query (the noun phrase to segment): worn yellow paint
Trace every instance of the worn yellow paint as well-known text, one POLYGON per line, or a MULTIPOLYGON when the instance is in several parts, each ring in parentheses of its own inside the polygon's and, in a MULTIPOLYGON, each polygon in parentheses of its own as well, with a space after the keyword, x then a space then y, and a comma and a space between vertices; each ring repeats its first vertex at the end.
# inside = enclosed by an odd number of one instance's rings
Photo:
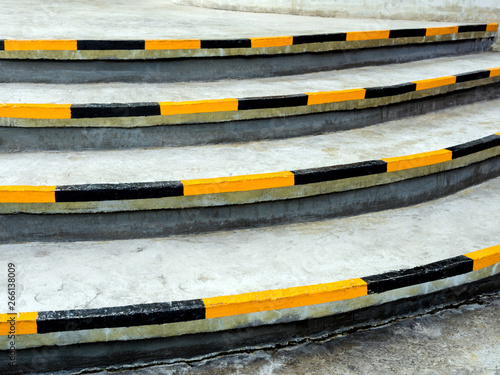
POLYGON ((204 179, 182 180, 184 188, 184 195, 191 195, 210 194, 228 192, 246 191, 273 188, 289 186, 294 186, 294 176, 292 172, 287 171, 261 174, 235 176, 231 177, 224 177, 204 179))
POLYGON ((9 314, 0 314, 0 336, 6 336, 12 334, 11 326, 15 329, 15 335, 30 334, 37 334, 37 325, 36 320, 38 316, 38 312, 23 312, 25 313, 9 314), (15 323, 13 326, 11 322, 14 316, 15 323))
POLYGON ((167 50, 188 49, 201 49, 201 41, 192 39, 193 40, 145 40, 145 50, 167 50))
POLYGON ((486 32, 487 31, 494 32, 498 31, 498 23, 491 23, 487 24, 486 32))
POLYGON ((447 76, 443 77, 435 78, 423 80, 414 81, 412 82, 417 84, 416 91, 417 91, 434 88, 447 85, 454 84, 456 83, 456 77, 454 76, 447 76))
POLYGON ((490 77, 500 76, 500 67, 496 67, 496 68, 487 69, 490 70, 490 77))
POLYGON ((308 96, 308 105, 322 104, 327 103, 339 102, 351 100, 355 100, 364 99, 366 91, 365 89, 351 89, 349 90, 332 91, 326 92, 322 92, 306 93, 308 96))
POLYGON ((13 104, 8 103, 6 104, 0 104, 0 117, 11 118, 22 118, 45 119, 71 119, 71 104, 13 104))
POLYGON ((19 185, 15 186, 0 186, 0 203, 55 203, 55 192, 56 186, 34 186, 19 185))
POLYGON ((41 50, 77 50, 77 40, 4 40, 4 51, 18 51, 41 50))
POLYGON ((351 32, 347 32, 346 40, 349 41, 373 40, 382 39, 388 39, 390 34, 390 30, 378 30, 376 31, 363 31, 351 32))
POLYGON ((181 114, 200 113, 216 112, 231 111, 238 111, 238 100, 234 98, 229 98, 226 99, 194 101, 178 102, 160 102, 161 115, 170 115, 181 114))
POLYGON ((495 264, 500 262, 500 244, 495 246, 491 247, 480 250, 466 254, 464 255, 474 260, 473 269, 475 271, 495 264))
POLYGON ((415 154, 406 156, 396 157, 380 159, 387 162, 387 171, 389 172, 408 169, 435 164, 447 161, 452 160, 452 151, 444 149, 434 151, 415 154))
POLYGON ((450 26, 446 27, 435 27, 427 28, 426 31, 426 36, 431 36, 442 35, 458 33, 459 27, 457 26, 450 26))
POLYGON ((294 287, 285 289, 281 289, 210 298, 202 299, 206 307, 206 319, 228 316, 252 313, 262 311, 268 311, 305 306, 350 299, 367 295, 368 291, 366 282, 358 278, 338 282, 328 283, 302 287, 294 287))
POLYGON ((293 37, 291 36, 281 36, 279 37, 268 37, 254 38, 250 38, 251 42, 251 47, 253 48, 266 47, 275 47, 292 45, 293 43, 293 37))

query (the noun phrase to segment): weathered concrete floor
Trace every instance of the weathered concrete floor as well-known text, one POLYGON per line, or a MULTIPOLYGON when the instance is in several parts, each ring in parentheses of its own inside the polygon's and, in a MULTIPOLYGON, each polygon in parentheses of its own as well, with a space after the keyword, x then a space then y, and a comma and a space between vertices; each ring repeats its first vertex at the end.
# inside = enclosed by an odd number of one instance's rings
MULTIPOLYGON (((96 242, 56 243, 26 243, 0 246, 0 264, 15 263, 17 272, 17 306, 20 311, 38 311, 80 308, 92 308, 208 297, 337 281, 422 265, 499 244, 500 223, 498 219, 498 208, 500 204, 500 177, 449 197, 411 207, 332 220, 254 229, 154 239, 96 242)), ((0 290, 6 288, 6 279, 0 279, 0 290)), ((0 313, 5 313, 6 306, 1 306, 0 313)))
POLYGON ((214 82, 146 83, 106 83, 61 85, 55 84, 5 83, 1 84, 0 103, 109 103, 116 102, 120 103, 158 101, 175 101, 253 97, 294 94, 392 85, 418 80, 440 77, 496 67, 500 67, 500 52, 489 52, 480 54, 442 58, 397 64, 312 73, 289 76, 254 79, 232 80, 222 80, 214 82))
POLYGON ((405 21, 373 19, 350 19, 328 18, 226 11, 176 5, 168 0, 145 0, 138 2, 123 0, 112 0, 108 1, 90 0, 77 2, 69 0, 59 0, 48 2, 42 2, 35 0, 17 0, 14 5, 10 0, 0 0, 0 39, 16 38, 21 39, 186 39, 204 39, 217 38, 224 39, 252 37, 311 34, 366 30, 380 30, 401 28, 442 26, 457 24, 453 23, 422 21, 405 21))
POLYGON ((302 137, 280 140, 221 145, 126 150, 67 152, 0 153, 0 185, 19 184, 36 185, 133 182, 143 182, 217 177, 327 166, 410 154, 435 150, 466 142, 499 132, 500 99, 446 110, 421 116, 394 121, 360 129, 317 136, 302 137))
POLYGON ((500 373, 500 295, 482 298, 476 303, 415 318, 400 321, 389 325, 319 342, 310 342, 292 347, 226 356, 205 361, 110 372, 102 371, 97 375, 168 375, 192 374, 196 375, 257 374, 318 374, 342 374, 433 375, 440 374, 473 375, 496 375, 500 373))

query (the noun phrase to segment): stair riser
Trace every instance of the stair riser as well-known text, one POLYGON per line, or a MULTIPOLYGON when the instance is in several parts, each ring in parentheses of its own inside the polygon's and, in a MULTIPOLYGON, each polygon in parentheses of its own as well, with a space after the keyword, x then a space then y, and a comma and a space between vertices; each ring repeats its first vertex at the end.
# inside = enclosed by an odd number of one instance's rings
POLYGON ((142 60, 90 60, 86 61, 64 60, 27 60, 20 57, 11 60, 0 57, 0 82, 67 83, 130 82, 146 82, 150 83, 196 81, 212 81, 224 79, 242 79, 297 74, 337 69, 344 69, 370 65, 376 65, 407 62, 433 58, 483 52, 491 49, 493 38, 478 38, 444 42, 395 46, 382 46, 377 48, 353 49, 332 52, 310 53, 304 52, 285 56, 281 55, 255 56, 250 59, 242 57, 221 58, 213 57, 185 58, 142 60))
POLYGON ((443 172, 367 188, 296 199, 212 207, 107 213, 75 214, 22 214, 0 215, 0 243, 36 241, 98 240, 140 238, 253 227, 315 220, 352 215, 407 206, 420 203, 445 196, 500 175, 500 156, 467 166, 443 172))
MULTIPOLYGON (((500 277, 498 273, 498 266, 492 266, 481 271, 429 283, 422 284, 418 287, 401 288, 401 293, 384 293, 367 302, 366 307, 353 308, 341 301, 321 305, 280 311, 285 315, 280 319, 281 314, 263 313, 249 314, 246 319, 240 321, 232 317, 199 321, 201 324, 175 323, 165 325, 167 338, 147 339, 146 332, 155 337, 162 331, 161 326, 123 329, 121 335, 138 336, 136 340, 81 343, 85 336, 93 341, 108 340, 112 330, 80 331, 78 335, 73 332, 40 335, 38 340, 24 336, 30 342, 30 346, 48 344, 53 346, 37 347, 17 350, 17 374, 30 373, 34 370, 48 372, 55 371, 143 363, 171 362, 237 352, 241 350, 254 350, 266 347, 273 348, 280 343, 284 345, 310 337, 328 337, 386 323, 394 320, 426 313, 476 299, 485 293, 498 293, 500 277), (318 316, 305 320, 296 320, 301 315, 314 314, 315 310, 318 316), (184 324, 187 334, 170 336, 179 329, 184 324), (267 319, 275 320, 273 325, 262 324, 262 319, 267 319), (330 316, 322 317, 322 311, 330 309, 330 316), (227 331, 218 331, 224 323, 227 327, 227 331), (64 342, 65 346, 54 346, 57 341, 64 342), (254 326, 253 319, 258 321, 260 325, 254 326)), ((5 360, 0 366, 1 371, 11 371, 5 360)), ((23 336, 16 336, 16 341, 24 344, 23 336)))
POLYGON ((427 113, 455 106, 470 104, 481 101, 500 98, 500 83, 487 85, 416 100, 360 110, 340 111, 306 115, 242 121, 231 121, 222 123, 158 126, 131 128, 73 128, 69 127, 45 128, 24 128, 0 127, 0 152, 58 150, 87 150, 128 149, 148 147, 185 146, 238 142, 245 142, 266 139, 278 139, 308 135, 313 135, 353 129, 427 113))

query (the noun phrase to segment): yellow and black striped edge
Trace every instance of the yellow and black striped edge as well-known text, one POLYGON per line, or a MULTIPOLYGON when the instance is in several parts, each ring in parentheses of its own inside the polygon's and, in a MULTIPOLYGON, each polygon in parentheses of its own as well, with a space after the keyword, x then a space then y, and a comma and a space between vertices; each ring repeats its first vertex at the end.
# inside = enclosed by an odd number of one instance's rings
POLYGON ((110 328, 142 326, 199 320, 306 306, 351 299, 372 294, 378 294, 406 287, 440 280, 476 271, 500 263, 500 245, 477 251, 410 269, 389 272, 376 275, 329 283, 208 298, 190 300, 95 309, 33 312, 10 314, 0 314, 0 335, 44 334, 45 333, 110 328))
POLYGON ((73 40, 49 39, 27 40, 4 39, 0 41, 0 51, 120 51, 127 50, 131 51, 144 50, 172 50, 225 49, 264 48, 289 46, 306 44, 336 42, 362 41, 434 36, 478 32, 497 32, 499 23, 488 23, 486 24, 477 24, 437 27, 406 29, 359 31, 293 36, 282 36, 230 39, 172 39, 150 40, 73 40))
POLYGON ((414 81, 395 85, 365 88, 358 88, 334 91, 302 93, 290 95, 242 98, 231 98, 176 102, 170 101, 164 102, 77 104, 40 104, 18 103, 0 103, 0 118, 47 119, 59 120, 70 119, 83 119, 129 117, 142 117, 199 114, 218 112, 229 112, 294 107, 304 107, 323 104, 345 102, 353 100, 358 100, 384 98, 415 92, 500 76, 500 67, 493 68, 436 78, 414 81))
POLYGON ((0 186, 0 204, 11 203, 48 203, 71 202, 91 202, 161 198, 248 191, 303 185, 392 172, 436 164, 453 160, 496 147, 500 146, 500 132, 492 135, 454 146, 439 150, 397 157, 386 158, 349 164, 308 169, 226 177, 172 181, 137 183, 63 185, 40 186, 16 185, 0 186))

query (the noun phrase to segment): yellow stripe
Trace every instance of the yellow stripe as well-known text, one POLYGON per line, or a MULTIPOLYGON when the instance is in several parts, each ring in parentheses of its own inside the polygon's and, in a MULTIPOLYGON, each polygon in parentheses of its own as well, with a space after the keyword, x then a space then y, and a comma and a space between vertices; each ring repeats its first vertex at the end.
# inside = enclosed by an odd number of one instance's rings
POLYGON ((77 40, 4 40, 4 47, 5 51, 16 51, 39 50, 77 50, 77 40))
POLYGON ((55 190, 56 186, 27 186, 20 185, 16 186, 0 186, 0 203, 55 203, 55 190))
POLYGON ((201 49, 201 40, 145 40, 145 50, 165 50, 186 49, 201 49))
POLYGON ((433 88, 448 85, 457 83, 456 82, 456 77, 454 76, 447 76, 443 77, 435 78, 430 79, 415 81, 412 82, 417 84, 416 91, 418 91, 433 88))
POLYGON ((413 168, 429 165, 435 164, 447 161, 452 160, 452 151, 442 149, 442 150, 420 153, 406 156, 380 159, 387 162, 387 171, 389 172, 413 168))
POLYGON ((458 33, 459 27, 457 26, 450 26, 448 27, 439 27, 427 28, 426 31, 426 36, 430 36, 441 35, 449 34, 458 33))
POLYGON ((0 117, 17 118, 25 118, 48 119, 71 119, 71 104, 0 104, 0 117))
POLYGON ((272 47, 285 46, 292 45, 293 43, 293 37, 291 36, 284 36, 280 37, 268 37, 254 38, 250 38, 251 42, 251 47, 253 48, 266 47, 272 47))
POLYGON ((487 70, 490 70, 490 77, 500 76, 500 67, 496 67, 498 68, 493 68, 487 70))
POLYGON ((487 267, 500 262, 500 245, 487 248, 466 254, 464 255, 474 260, 473 271, 487 267))
POLYGON ((383 39, 387 39, 389 38, 390 30, 378 30, 376 31, 365 31, 351 32, 347 32, 346 40, 348 41, 371 40, 383 39))
POLYGON ((262 174, 246 175, 230 177, 225 177, 205 179, 182 180, 184 187, 184 195, 191 195, 210 194, 228 192, 245 191, 290 186, 294 186, 294 176, 292 172, 284 171, 280 172, 262 174))
POLYGON ((13 334, 17 335, 28 334, 37 334, 37 325, 36 320, 38 316, 38 312, 24 312, 26 313, 8 314, 0 314, 0 336, 5 336, 13 334), (14 318, 14 324, 13 322, 12 318, 14 318), (14 331, 15 329, 15 333, 11 333, 14 331))
POLYGON ((210 100, 177 102, 160 102, 161 115, 170 115, 181 114, 200 113, 216 112, 231 111, 238 111, 238 100, 233 98, 227 99, 210 100))
POLYGON ((339 102, 351 100, 355 100, 364 99, 366 91, 365 89, 352 89, 350 90, 333 91, 327 92, 322 92, 306 93, 308 96, 308 105, 312 105, 328 103, 339 102))
POLYGON ((498 31, 498 23, 491 23, 487 24, 486 32, 487 31, 495 32, 498 31))
POLYGON ((312 305, 354 298, 367 295, 367 283, 360 278, 337 282, 301 287, 294 287, 285 289, 271 290, 259 292, 203 299, 205 306, 207 319, 235 315, 297 307, 312 305))

